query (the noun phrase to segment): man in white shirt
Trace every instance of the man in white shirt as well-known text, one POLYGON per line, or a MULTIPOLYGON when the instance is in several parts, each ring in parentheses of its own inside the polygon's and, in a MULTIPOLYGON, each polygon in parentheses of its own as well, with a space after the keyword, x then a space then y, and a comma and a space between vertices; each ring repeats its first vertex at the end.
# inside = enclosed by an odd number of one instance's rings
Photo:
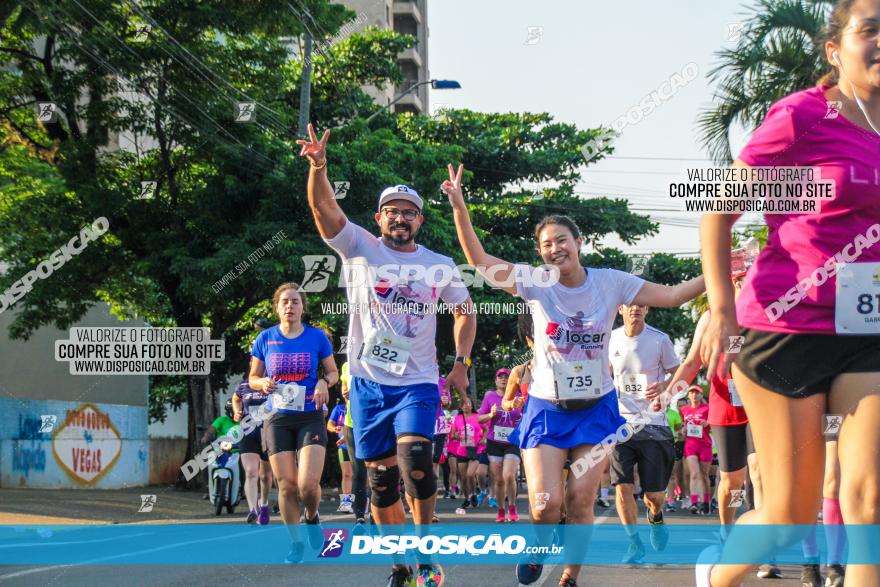
POLYGON ((668 542, 668 532, 663 519, 662 509, 666 489, 675 459, 673 438, 666 421, 665 407, 658 409, 657 398, 666 388, 668 376, 674 373, 680 362, 675 353, 673 344, 669 336, 645 323, 648 306, 620 305, 619 310, 625 325, 612 331, 609 348, 611 367, 618 395, 620 413, 637 431, 630 439, 615 445, 610 459, 612 483, 616 486, 616 504, 619 517, 630 539, 631 543, 623 562, 629 564, 640 562, 646 553, 637 532, 637 506, 634 496, 634 467, 638 467, 639 479, 648 511, 648 520, 651 526, 651 542, 656 551, 663 550, 668 542))
MULTIPOLYGON (((405 185, 387 187, 380 196, 375 220, 381 234, 379 238, 348 220, 339 206, 327 176, 326 144, 329 130, 318 140, 310 123, 310 141, 300 140, 301 154, 310 160, 308 198, 320 235, 343 259, 348 300, 352 307, 349 326, 351 390, 350 401, 357 454, 366 462, 371 489, 371 507, 374 520, 380 524, 403 524, 406 518, 399 494, 399 479, 403 479, 416 525, 431 525, 437 489, 432 456, 434 428, 440 402, 437 386, 439 372, 436 356, 436 308, 442 301, 452 306, 457 357, 452 370, 446 377, 446 390, 454 386, 461 394, 467 391, 467 371, 476 331, 476 318, 469 295, 451 258, 438 254, 414 242, 423 221, 423 201, 415 190, 405 185)), ((441 585, 445 579, 441 566, 420 558, 415 578, 401 558, 396 559, 387 587, 402 587, 412 584, 441 585)))

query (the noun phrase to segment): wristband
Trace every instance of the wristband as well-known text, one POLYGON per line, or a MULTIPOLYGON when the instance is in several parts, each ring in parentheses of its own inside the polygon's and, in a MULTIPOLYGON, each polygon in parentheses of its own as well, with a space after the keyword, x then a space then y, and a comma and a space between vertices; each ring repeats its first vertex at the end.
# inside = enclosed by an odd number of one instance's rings
POLYGON ((310 162, 312 169, 318 170, 322 169, 326 167, 326 160, 325 158, 324 162, 319 165, 315 165, 315 164, 310 162))

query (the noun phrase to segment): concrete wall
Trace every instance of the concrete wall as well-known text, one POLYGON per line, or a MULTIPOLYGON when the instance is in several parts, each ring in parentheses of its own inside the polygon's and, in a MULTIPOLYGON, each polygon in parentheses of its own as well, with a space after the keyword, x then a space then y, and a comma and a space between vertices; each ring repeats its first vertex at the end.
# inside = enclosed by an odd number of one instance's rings
POLYGON ((147 485, 149 475, 146 407, 111 404, 46 400, 21 401, 9 398, 0 398, 0 487, 80 488, 110 489, 147 485), (55 424, 50 431, 40 432, 46 416, 55 416, 55 424))

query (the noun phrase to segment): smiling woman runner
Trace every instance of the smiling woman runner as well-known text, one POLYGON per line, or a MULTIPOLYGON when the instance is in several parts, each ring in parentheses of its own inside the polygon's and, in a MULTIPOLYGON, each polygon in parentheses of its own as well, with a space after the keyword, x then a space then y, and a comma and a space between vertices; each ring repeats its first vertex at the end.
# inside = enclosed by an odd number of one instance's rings
MULTIPOLYGON (((562 499, 566 498, 567 524, 593 524, 592 506, 603 468, 594 466, 580 476, 570 474, 564 492, 562 474, 566 459, 576 460, 587 455, 591 447, 618 430, 625 421, 620 415, 609 364, 608 344, 618 307, 623 303, 675 308, 703 292, 702 276, 676 286, 658 285, 622 271, 581 267, 579 256, 584 239, 574 221, 565 216, 547 216, 537 225, 534 236, 539 254, 548 268, 544 277, 559 277, 556 284, 531 279, 535 268, 522 264, 515 265, 486 253, 472 226, 461 189, 462 165, 457 172, 449 165, 449 180, 442 184, 453 210, 458 237, 469 263, 478 268, 492 285, 529 302, 534 322, 535 367, 521 423, 508 439, 520 447, 526 470, 531 518, 541 545, 550 546, 555 523, 559 522, 562 499)), ((541 575, 544 560, 536 555, 527 555, 517 567, 517 579, 524 584, 534 583, 541 575)), ((559 585, 574 587, 581 565, 566 564, 559 585)), ((566 560, 583 560, 587 541, 580 540, 575 544, 566 544, 566 560)), ((514 398, 510 386, 504 400, 513 400, 513 409, 522 409, 522 398, 514 398)))
MULTIPOLYGON (((702 256, 712 313, 700 351, 711 373, 725 377, 731 366, 736 389, 749 417, 763 485, 763 504, 740 518, 725 545, 725 553, 747 551, 757 560, 768 560, 775 550, 804 537, 801 532, 815 524, 822 495, 825 415, 842 415, 838 441, 841 512, 846 525, 880 524, 880 450, 880 292, 880 184, 875 177, 880 164, 880 0, 841 0, 835 4, 826 33, 825 56, 833 71, 816 86, 776 101, 733 165, 738 168, 777 166, 819 168, 822 179, 834 182, 834 200, 822 200, 818 214, 767 215, 768 242, 749 271, 737 302, 730 279, 731 230, 739 214, 706 214, 701 221, 702 256), (786 531, 761 539, 741 525, 786 524, 786 531), (743 334, 741 353, 725 353, 731 338, 743 334), (840 106, 829 116, 831 102, 840 106)), ((862 532, 859 540, 850 540, 850 557, 864 563, 847 567, 846 585, 880 585, 880 565, 866 563, 877 560, 880 544, 876 533, 862 532)), ((720 564, 717 550, 704 552, 697 570, 697 585, 720 587, 739 584, 752 564, 720 564)))
POLYGON ((295 564, 303 560, 304 546, 299 527, 299 500, 303 502, 310 546, 317 551, 323 544, 323 531, 319 523, 318 508, 321 496, 320 479, 324 464, 327 441, 323 410, 329 399, 328 389, 338 381, 338 374, 330 343, 323 331, 302 322, 305 302, 297 283, 280 284, 273 296, 273 305, 281 323, 262 332, 254 342, 249 382, 251 388, 271 395, 269 401, 274 412, 264 421, 263 430, 272 471, 278 483, 281 514, 292 541, 291 551, 285 562, 295 564), (324 375, 320 380, 317 373, 319 364, 324 368, 324 375))

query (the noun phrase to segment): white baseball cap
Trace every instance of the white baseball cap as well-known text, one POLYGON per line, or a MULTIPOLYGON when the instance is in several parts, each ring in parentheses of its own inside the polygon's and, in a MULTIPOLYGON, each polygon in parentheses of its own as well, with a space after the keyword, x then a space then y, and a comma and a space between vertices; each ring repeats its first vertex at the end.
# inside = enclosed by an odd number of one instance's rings
POLYGON ((423 201, 415 190, 403 184, 388 187, 381 193, 378 204, 379 210, 386 202, 394 200, 405 200, 412 203, 421 211, 423 207, 423 201))

